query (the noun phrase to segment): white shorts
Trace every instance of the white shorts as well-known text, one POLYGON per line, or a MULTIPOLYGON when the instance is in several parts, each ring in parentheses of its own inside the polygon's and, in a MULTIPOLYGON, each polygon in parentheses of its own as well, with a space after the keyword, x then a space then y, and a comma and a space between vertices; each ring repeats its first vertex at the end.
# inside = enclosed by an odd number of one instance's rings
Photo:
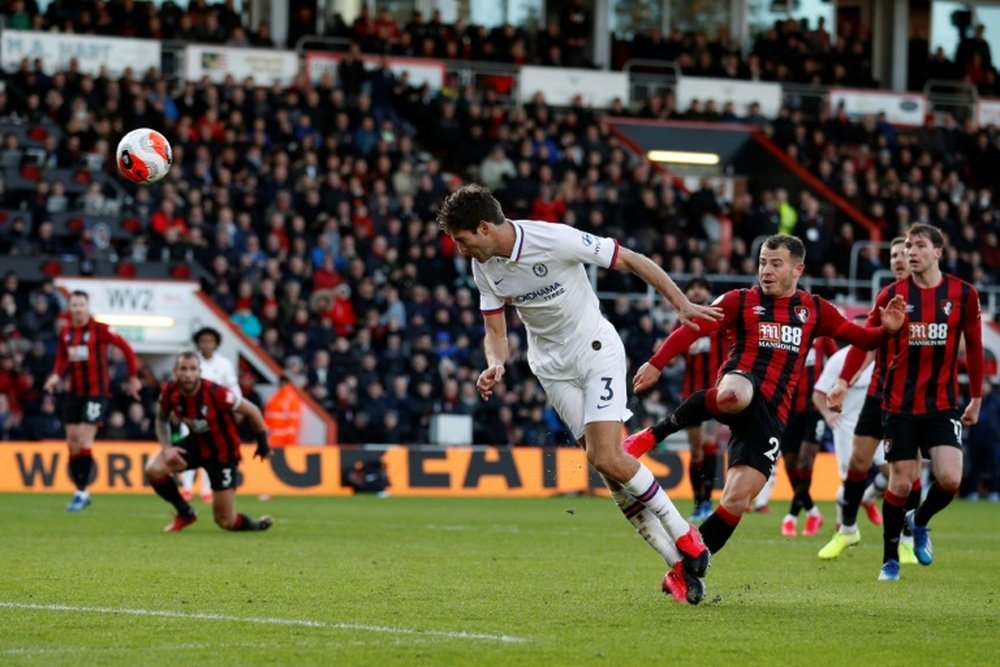
MULTIPOLYGON (((835 453, 837 459, 841 481, 846 479, 853 447, 854 433, 856 421, 850 422, 842 419, 833 430, 833 438, 835 453)), ((883 442, 880 441, 874 450, 873 463, 880 466, 885 463, 885 454, 883 442)))
POLYGON ((627 407, 626 358, 624 347, 615 330, 610 327, 602 327, 598 349, 591 348, 584 351, 577 363, 578 377, 573 379, 559 380, 538 378, 554 408, 578 441, 584 437, 586 423, 607 421, 626 422, 633 414, 627 407))

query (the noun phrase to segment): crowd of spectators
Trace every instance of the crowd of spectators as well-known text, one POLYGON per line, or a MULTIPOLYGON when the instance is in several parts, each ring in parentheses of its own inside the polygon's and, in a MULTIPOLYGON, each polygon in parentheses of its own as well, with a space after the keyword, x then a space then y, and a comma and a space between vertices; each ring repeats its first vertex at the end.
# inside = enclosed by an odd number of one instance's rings
MULTIPOLYGON (((9 29, 120 36, 248 47, 294 48, 301 38, 315 35, 357 42, 364 53, 523 65, 528 64, 562 67, 593 67, 592 48, 593 15, 582 0, 567 1, 533 28, 508 24, 491 27, 469 23, 461 17, 449 24, 436 9, 427 17, 418 9, 403 23, 386 7, 374 12, 363 2, 358 16, 348 23, 335 13, 320 35, 316 15, 307 7, 290 14, 285 43, 275 43, 267 19, 250 26, 245 13, 236 10, 233 0, 211 3, 206 0, 191 0, 184 9, 169 0, 158 5, 144 1, 51 0, 42 12, 35 0, 8 0, 0 3, 0 13, 9 29)), ((843 21, 834 37, 821 17, 812 27, 808 19, 786 18, 757 33, 748 50, 731 38, 727 27, 716 30, 712 39, 707 31, 662 30, 656 26, 627 36, 611 35, 611 68, 621 70, 630 59, 669 61, 685 75, 851 87, 878 87, 872 75, 871 39, 865 28, 843 21)), ((916 32, 908 43, 909 89, 920 91, 927 80, 963 80, 975 87, 981 96, 1000 96, 1000 82, 982 26, 969 26, 953 55, 938 47, 932 54, 927 36, 916 32)))
MULTIPOLYGON (((0 94, 0 119, 10 124, 46 124, 59 130, 32 141, 44 169, 114 170, 109 149, 125 130, 142 125, 163 128, 174 146, 175 166, 165 181, 113 204, 98 186, 73 195, 38 172, 32 190, 4 189, 0 208, 29 213, 33 228, 11 224, 0 229, 0 253, 14 255, 100 257, 121 263, 152 261, 201 264, 211 277, 203 286, 242 330, 285 366, 286 372, 337 418, 342 442, 427 442, 430 415, 443 412, 474 415, 476 443, 547 444, 569 439, 526 367, 523 330, 515 315, 510 322, 512 360, 505 383, 488 403, 478 399, 473 383, 482 366, 482 322, 467 265, 433 223, 437 206, 463 179, 480 179, 495 190, 509 216, 564 221, 646 252, 676 275, 709 273, 733 275, 733 286, 755 273, 752 238, 780 230, 800 233, 810 241, 810 268, 817 276, 842 277, 855 229, 833 227, 813 193, 791 200, 785 191, 742 194, 730 203, 709 178, 691 193, 620 145, 604 116, 579 104, 556 111, 539 98, 525 106, 510 106, 491 89, 414 87, 394 76, 385 60, 373 73, 360 70, 355 55, 342 62, 338 83, 250 89, 238 84, 187 83, 175 89, 158 79, 110 79, 69 72, 48 76, 29 63, 6 75, 6 94, 0 94), (133 236, 96 244, 86 228, 72 237, 55 237, 45 225, 55 211, 119 210, 133 236), (736 231, 730 254, 722 254, 718 228, 728 220, 736 231)), ((886 237, 929 212, 948 216, 945 226, 954 240, 973 234, 976 244, 958 242, 949 269, 979 282, 996 280, 996 222, 986 216, 997 170, 984 168, 997 152, 997 132, 942 124, 911 135, 869 118, 858 124, 838 115, 809 118, 787 109, 773 122, 722 108, 741 120, 757 123, 784 149, 881 225, 886 237)), ((12 274, 0 296, 4 365, 1 371, 0 437, 35 436, 55 428, 53 404, 38 394, 40 369, 50 369, 57 303, 49 283, 19 289, 12 274)), ((635 368, 670 327, 666 312, 653 304, 621 297, 607 311, 623 336, 635 368)), ((135 408, 123 399, 105 431, 108 436, 146 434, 158 380, 147 371, 145 400, 135 408)), ((636 403, 639 422, 655 418, 676 398, 676 369, 667 372, 661 396, 636 403)), ((711 119, 712 105, 678 114, 666 95, 635 112, 645 117, 711 119)), ((598 287, 603 292, 630 293, 641 287, 624 273, 599 271, 598 287)), ((3 136, 3 153, 15 157, 25 149, 12 131, 3 136)), ((873 254, 865 270, 874 270, 884 258, 873 254)))
MULTIPOLYGON (((877 87, 871 73, 871 38, 864 30, 844 21, 834 37, 821 17, 813 27, 806 18, 780 20, 754 37, 750 50, 730 38, 727 28, 718 29, 716 38, 709 39, 707 31, 662 31, 658 26, 626 37, 611 36, 611 67, 620 70, 631 59, 670 61, 686 75, 855 87, 877 87)), ((461 17, 449 24, 436 9, 427 17, 418 9, 403 23, 386 7, 374 12, 363 2, 358 16, 348 23, 335 13, 321 36, 358 42, 364 53, 556 67, 593 67, 592 46, 593 14, 582 0, 568 0, 542 20, 534 29, 508 24, 493 27, 471 24, 461 17)), ((211 3, 204 0, 191 0, 184 9, 174 2, 153 3, 140 1, 53 0, 41 11, 36 0, 9 0, 0 3, 0 12, 8 29, 107 35, 238 46, 294 48, 301 38, 319 34, 317 18, 310 8, 302 8, 288 16, 288 34, 283 44, 275 44, 267 19, 250 26, 245 13, 237 10, 233 0, 211 3)), ((961 44, 951 59, 941 48, 931 55, 927 39, 916 36, 910 42, 911 89, 920 89, 927 79, 965 79, 978 88, 981 95, 997 95, 1000 89, 982 26, 978 26, 961 44)))

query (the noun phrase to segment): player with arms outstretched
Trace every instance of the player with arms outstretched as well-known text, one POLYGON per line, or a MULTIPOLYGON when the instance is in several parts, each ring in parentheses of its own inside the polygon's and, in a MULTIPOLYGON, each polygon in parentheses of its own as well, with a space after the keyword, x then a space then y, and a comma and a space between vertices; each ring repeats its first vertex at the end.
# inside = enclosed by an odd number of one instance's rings
POLYGON ((645 256, 622 247, 613 239, 594 236, 563 224, 506 219, 497 200, 483 186, 467 185, 446 198, 437 217, 442 230, 452 237, 463 254, 472 257, 472 273, 479 290, 486 331, 484 344, 488 367, 480 374, 476 385, 483 399, 489 399, 497 383, 503 380, 508 353, 505 306, 515 306, 528 334, 528 363, 557 411, 587 453, 589 463, 603 476, 618 506, 644 539, 661 554, 670 568, 664 578, 663 589, 681 601, 697 604, 705 593, 700 578, 708 567, 708 554, 695 527, 680 514, 647 467, 620 449, 622 422, 632 415, 626 406, 626 359, 624 347, 614 327, 604 318, 584 268, 587 264, 635 273, 665 296, 686 323, 698 318, 706 322, 719 315, 715 309, 692 304, 661 268, 645 256))
POLYGON ((724 312, 723 320, 700 322, 703 331, 676 330, 634 376, 634 391, 643 392, 656 382, 664 365, 688 347, 695 337, 723 327, 727 333, 730 351, 715 387, 692 395, 671 415, 653 426, 627 438, 623 446, 633 455, 644 452, 666 435, 713 417, 729 425, 733 433, 729 445, 729 470, 719 507, 700 525, 705 544, 714 555, 723 548, 770 474, 779 453, 781 436, 791 403, 791 390, 795 387, 808 351, 816 337, 823 336, 874 349, 889 333, 900 329, 904 319, 903 298, 894 299, 885 306, 882 326, 865 329, 846 320, 830 302, 796 288, 804 267, 805 248, 798 237, 780 234, 769 237, 761 246, 757 287, 729 291, 715 302, 724 312))
POLYGON ((195 512, 181 494, 173 474, 189 469, 204 468, 212 484, 214 520, 221 528, 233 531, 250 531, 267 530, 272 524, 271 518, 265 515, 256 521, 235 510, 235 495, 240 457, 240 442, 235 415, 241 414, 248 419, 256 435, 257 447, 254 456, 264 460, 270 452, 263 418, 258 408, 223 386, 202 379, 199 357, 195 352, 183 352, 176 357, 173 380, 163 388, 154 427, 162 449, 146 464, 146 477, 156 493, 176 509, 177 514, 164 530, 171 533, 182 530, 197 520, 195 512), (185 424, 190 433, 176 444, 171 441, 170 418, 185 424))

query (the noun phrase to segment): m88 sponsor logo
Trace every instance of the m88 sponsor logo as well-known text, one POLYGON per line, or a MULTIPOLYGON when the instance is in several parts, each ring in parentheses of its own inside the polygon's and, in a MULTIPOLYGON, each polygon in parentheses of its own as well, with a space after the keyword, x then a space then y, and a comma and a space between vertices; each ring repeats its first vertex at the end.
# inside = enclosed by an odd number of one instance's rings
POLYGON ((801 344, 803 332, 801 327, 792 325, 769 322, 759 322, 758 327, 758 336, 759 346, 788 350, 798 352, 801 344))
POLYGON ((949 327, 947 323, 929 322, 909 322, 909 345, 916 346, 934 346, 947 344, 949 327))

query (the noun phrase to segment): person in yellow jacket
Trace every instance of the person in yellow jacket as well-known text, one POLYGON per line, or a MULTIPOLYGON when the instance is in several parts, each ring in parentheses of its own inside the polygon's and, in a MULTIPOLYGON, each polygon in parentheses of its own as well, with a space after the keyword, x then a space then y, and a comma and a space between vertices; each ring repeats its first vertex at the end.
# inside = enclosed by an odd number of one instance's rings
POLYGON ((282 375, 279 379, 279 387, 265 403, 264 420, 268 430, 270 445, 275 446, 293 445, 298 442, 302 410, 301 399, 295 387, 286 375, 282 375))
POLYGON ((788 200, 788 194, 785 189, 780 188, 775 191, 776 203, 779 219, 779 232, 785 234, 792 234, 798 222, 798 213, 788 200))

